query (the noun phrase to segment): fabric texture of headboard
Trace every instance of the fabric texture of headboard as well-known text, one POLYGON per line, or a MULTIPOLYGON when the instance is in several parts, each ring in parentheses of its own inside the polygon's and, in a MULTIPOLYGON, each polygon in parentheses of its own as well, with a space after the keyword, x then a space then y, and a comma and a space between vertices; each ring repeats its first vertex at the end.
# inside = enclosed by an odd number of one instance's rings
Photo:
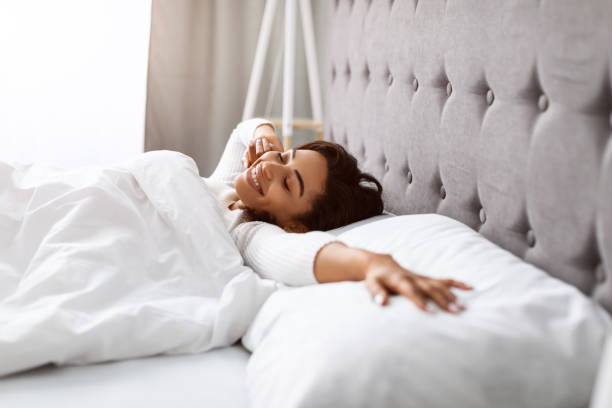
POLYGON ((378 178, 383 184, 386 209, 396 214, 440 213, 461 221, 507 250, 591 295, 612 313, 612 20, 612 1, 608 0, 336 0, 330 3, 328 58, 326 70, 326 139, 343 144, 360 162, 361 167, 378 178))

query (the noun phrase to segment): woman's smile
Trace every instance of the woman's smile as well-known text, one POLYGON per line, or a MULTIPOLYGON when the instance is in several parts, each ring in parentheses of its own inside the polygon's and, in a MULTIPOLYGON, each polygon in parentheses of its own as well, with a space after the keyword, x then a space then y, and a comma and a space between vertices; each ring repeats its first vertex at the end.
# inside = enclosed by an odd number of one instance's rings
POLYGON ((249 176, 248 178, 251 185, 259 194, 264 195, 263 191, 262 174, 262 164, 261 162, 247 170, 249 176))

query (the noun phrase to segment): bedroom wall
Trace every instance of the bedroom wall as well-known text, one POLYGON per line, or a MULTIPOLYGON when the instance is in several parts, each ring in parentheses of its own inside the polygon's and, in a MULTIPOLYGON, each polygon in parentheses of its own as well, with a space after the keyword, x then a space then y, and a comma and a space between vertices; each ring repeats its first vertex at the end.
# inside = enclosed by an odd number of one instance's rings
MULTIPOLYGON (((180 151, 194 158, 202 175, 207 176, 213 171, 225 146, 228 136, 241 119, 266 0, 233 1, 221 0, 153 0, 152 7, 151 42, 149 64, 145 150, 167 149, 180 151)), ((266 107, 276 54, 282 45, 284 18, 284 2, 279 0, 277 8, 255 113, 258 117, 267 115, 266 107)), ((302 34, 301 16, 298 11, 296 29, 296 59, 294 113, 296 117, 311 117, 311 112, 302 34)), ((312 0, 311 4, 320 72, 320 78, 324 78, 327 11, 330 4, 328 0, 312 0)), ((282 109, 282 69, 269 116, 280 117, 282 109)), ((305 135, 295 132, 294 145, 316 136, 313 131, 305 135)))
POLYGON ((120 160, 143 150, 147 63, 149 38, 151 0, 53 0, 0 0, 0 147, 0 159, 24 161, 43 161, 66 167, 120 160))

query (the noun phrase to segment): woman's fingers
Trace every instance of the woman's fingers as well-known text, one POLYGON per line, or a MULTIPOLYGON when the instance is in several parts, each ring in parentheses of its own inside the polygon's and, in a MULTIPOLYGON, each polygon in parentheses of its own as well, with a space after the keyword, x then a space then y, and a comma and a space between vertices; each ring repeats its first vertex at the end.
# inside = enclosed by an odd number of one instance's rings
POLYGON ((426 299, 420 291, 407 279, 404 279, 398 284, 397 289, 398 293, 410 299, 414 302, 417 307, 426 312, 428 312, 426 299))
POLYGON ((377 254, 370 263, 365 275, 367 287, 373 298, 386 305, 390 293, 397 293, 413 301, 416 306, 422 310, 428 312, 427 302, 430 300, 437 304, 441 309, 451 313, 458 313, 466 308, 457 302, 457 296, 453 293, 452 288, 468 290, 472 289, 469 285, 450 279, 436 279, 417 274, 402 267, 389 255, 377 254))
POLYGON ((429 298, 435 302, 440 308, 448 312, 455 313, 463 309, 463 307, 459 307, 455 302, 457 297, 440 281, 434 280, 430 280, 426 278, 416 278, 415 281, 416 286, 429 298))
POLYGON ((407 277, 400 273, 396 272, 389 272, 381 276, 381 280, 384 285, 385 286, 392 291, 408 298, 419 308, 424 311, 428 311, 425 297, 414 285, 407 277))
POLYGON ((264 153, 272 150, 271 144, 267 138, 264 138, 262 142, 263 146, 264 153))
POLYGON ((444 295, 439 292, 436 287, 429 285, 425 285, 426 289, 421 288, 430 299, 434 301, 440 308, 448 312, 452 312, 449 308, 449 302, 444 295))
POLYGON ((283 145, 282 144, 278 138, 273 138, 275 139, 269 140, 270 147, 270 151, 271 150, 282 152, 284 151, 283 145))
POLYGON ((445 279, 440 281, 449 286, 457 288, 464 290, 473 290, 473 287, 469 285, 462 282, 451 279, 445 279))
POLYGON ((243 164, 247 167, 251 166, 254 162, 267 152, 272 151, 284 152, 279 138, 274 132, 272 128, 266 125, 261 127, 259 134, 252 139, 250 141, 242 159, 243 164))
POLYGON ((388 300, 388 293, 384 286, 379 282, 377 278, 373 277, 368 277, 366 280, 366 286, 371 295, 374 302, 381 306, 386 305, 388 300))
POLYGON ((261 138, 257 138, 255 141, 255 149, 256 157, 258 157, 262 154, 264 153, 263 146, 263 139, 261 138))
POLYGON ((456 301, 456 295, 452 292, 448 286, 441 282, 434 279, 431 283, 432 287, 444 296, 445 299, 450 303, 455 303, 456 301))
POLYGON ((257 158, 256 153, 256 149, 255 142, 253 141, 249 144, 248 153, 247 151, 249 163, 250 166, 257 158))
POLYGON ((250 142, 246 154, 248 163, 252 163, 260 157, 265 153, 272 150, 276 150, 269 140, 265 137, 258 137, 250 142))

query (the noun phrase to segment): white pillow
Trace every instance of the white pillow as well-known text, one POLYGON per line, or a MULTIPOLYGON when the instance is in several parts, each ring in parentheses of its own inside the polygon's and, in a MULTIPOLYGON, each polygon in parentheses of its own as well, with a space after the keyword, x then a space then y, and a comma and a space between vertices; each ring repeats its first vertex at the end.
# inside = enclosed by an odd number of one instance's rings
POLYGON ((348 225, 330 230, 325 232, 338 236, 342 234, 358 227, 385 219, 390 218, 396 216, 393 214, 385 211, 383 214, 352 223, 348 225))
POLYGON ((350 245, 392 254, 399 263, 415 272, 436 277, 449 277, 467 282, 476 288, 471 292, 456 291, 468 310, 457 316, 438 311, 431 315, 423 313, 404 297, 392 297, 388 307, 379 307, 372 302, 363 282, 347 282, 281 290, 267 300, 243 340, 243 344, 254 352, 246 369, 252 407, 467 407, 471 408, 582 407, 588 404, 606 331, 611 326, 607 313, 573 287, 560 281, 493 244, 467 226, 444 216, 429 214, 392 217, 353 229, 340 235, 339 239, 350 245))

